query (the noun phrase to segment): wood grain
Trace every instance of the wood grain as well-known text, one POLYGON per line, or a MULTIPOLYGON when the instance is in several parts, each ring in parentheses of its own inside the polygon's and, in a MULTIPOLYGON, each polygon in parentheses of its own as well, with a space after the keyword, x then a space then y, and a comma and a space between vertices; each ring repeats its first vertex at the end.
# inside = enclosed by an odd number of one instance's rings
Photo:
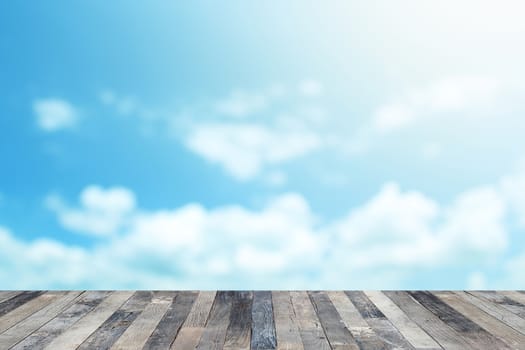
POLYGON ((42 291, 27 291, 19 294, 13 297, 0 303, 0 316, 3 316, 22 305, 31 300, 45 293, 42 291))
POLYGON ((217 349, 222 349, 224 345, 227 328, 229 324, 232 302, 233 292, 229 291, 221 291, 216 294, 215 300, 211 309, 208 321, 198 344, 197 349, 202 350, 217 349))
POLYGON ((252 311, 252 327, 251 348, 255 350, 270 349, 275 349, 277 344, 273 314, 273 309, 271 295, 271 291, 256 291, 254 293, 252 311))
POLYGON ((251 292, 237 291, 233 293, 232 308, 229 324, 226 334, 224 349, 232 350, 235 349, 250 349, 252 324, 252 313, 253 293, 251 292))
POLYGON ((325 333, 321 325, 320 321, 308 296, 307 292, 304 291, 290 292, 292 301, 293 308, 296 316, 300 334, 303 344, 304 350, 326 350, 331 349, 325 333))
POLYGON ((298 327, 297 323, 297 319, 292 305, 290 293, 286 291, 274 291, 272 294, 272 298, 277 341, 277 349, 282 350, 302 350, 304 349, 298 327))

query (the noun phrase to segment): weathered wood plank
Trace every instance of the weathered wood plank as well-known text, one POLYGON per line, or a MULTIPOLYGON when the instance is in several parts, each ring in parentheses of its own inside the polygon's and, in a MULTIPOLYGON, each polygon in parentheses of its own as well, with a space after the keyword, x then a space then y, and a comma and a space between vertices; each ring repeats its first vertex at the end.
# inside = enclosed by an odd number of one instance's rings
POLYGON ((96 291, 90 291, 85 293, 84 293, 76 300, 74 304, 70 306, 40 328, 34 332, 12 348, 12 350, 38 350, 42 349, 54 339, 82 317, 96 307, 110 292, 96 291))
POLYGON ((254 291, 252 310, 252 327, 251 348, 255 350, 270 349, 275 349, 277 341, 275 331, 275 326, 273 316, 273 311, 271 295, 271 291, 254 291))
POLYGON ((205 326, 216 295, 216 291, 201 291, 198 296, 193 305, 190 312, 178 333, 176 338, 170 349, 195 349, 200 339, 205 326))
POLYGON ((525 305, 516 300, 508 297, 502 293, 494 291, 474 291, 470 293, 481 298, 484 298, 488 300, 493 303, 495 303, 515 314, 525 319, 525 305))
POLYGON ((77 348, 78 350, 99 349, 109 349, 125 331, 144 309, 151 300, 153 296, 153 292, 143 291, 138 291, 133 294, 126 302, 107 319, 77 348))
POLYGON ((168 310, 174 298, 174 293, 166 292, 155 294, 151 301, 129 326, 113 345, 110 349, 114 350, 121 350, 142 349, 162 318, 168 310))
POLYGON ((145 344, 144 349, 155 350, 159 350, 163 349, 168 350, 174 341, 183 323, 188 315, 197 296, 198 292, 184 291, 178 293, 167 311, 145 344))
POLYGON ((389 298, 386 295, 379 291, 365 291, 365 294, 386 317, 399 331, 412 346, 417 349, 442 349, 440 345, 414 322, 389 298))
POLYGON ((290 293, 286 291, 274 291, 272 294, 272 299, 277 341, 277 350, 304 350, 296 318, 291 300, 290 293))
POLYGON ((420 291, 414 291, 409 294, 416 300, 462 336, 471 344, 476 348, 482 348, 483 346, 496 349, 509 349, 507 345, 487 332, 477 324, 445 303, 430 292, 420 291))
POLYGON ((51 350, 64 350, 75 349, 96 330, 125 302, 134 294, 130 291, 123 291, 121 292, 114 292, 108 296, 91 311, 68 329, 50 342, 45 348, 51 350))
POLYGON ((525 335, 525 319, 520 318, 520 317, 504 308, 499 305, 493 303, 483 298, 479 298, 470 293, 464 292, 456 292, 457 295, 475 305, 490 315, 505 323, 519 332, 525 335))
POLYGON ((502 294, 510 299, 511 299, 522 304, 523 305, 525 305, 525 292, 523 291, 501 291, 497 293, 499 293, 502 294))
POLYGON ((221 349, 224 345, 226 333, 229 322, 232 304, 232 299, 233 293, 230 291, 219 291, 216 295, 215 300, 211 309, 208 321, 203 331, 198 344, 197 349, 201 350, 210 349, 221 349))
POLYGON ((465 315, 492 334, 498 337, 512 348, 515 349, 525 348, 525 335, 522 334, 488 314, 479 308, 455 294, 450 292, 434 292, 439 298, 458 311, 465 315))
POLYGON ((60 296, 64 294, 63 292, 47 292, 23 304, 17 308, 6 314, 0 317, 0 334, 17 323, 49 304, 60 296))
POLYGON ((296 315, 300 334, 303 344, 305 350, 327 350, 331 349, 330 346, 320 322, 316 314, 313 306, 306 292, 302 291, 295 291, 290 293, 291 296, 293 309, 296 315))
POLYGON ((11 298, 0 303, 0 316, 3 316, 22 305, 31 300, 43 294, 46 291, 25 291, 11 298))
POLYGON ((472 346, 468 343, 454 330, 447 325, 436 316, 420 304, 406 292, 396 291, 385 291, 384 293, 402 310, 415 322, 441 345, 445 349, 457 350, 472 349, 472 346))
POLYGON ((362 291, 347 291, 345 292, 362 316, 372 328, 379 337, 385 342, 391 344, 395 347, 406 349, 414 349, 413 347, 392 324, 385 316, 370 300, 362 291))
POLYGON ((253 292, 248 292, 237 291, 233 293, 232 309, 228 328, 226 334, 225 343, 223 348, 229 350, 239 349, 239 350, 243 349, 247 350, 250 349, 252 322, 252 312, 253 292))
POLYGON ((67 293, 56 299, 51 303, 10 328, 0 335, 0 348, 9 348, 18 343, 55 317, 66 308, 70 306, 81 293, 82 292, 65 292, 67 293))
POLYGON ((316 291, 308 292, 312 303, 332 349, 347 349, 360 350, 355 340, 350 332, 345 326, 340 316, 331 302, 328 296, 324 292, 316 291))
POLYGON ((364 319, 354 305, 343 291, 329 291, 328 294, 332 303, 336 309, 345 325, 349 330, 362 350, 378 350, 391 349, 394 347, 389 344, 382 341, 364 319))
POLYGON ((21 291, 0 291, 0 303, 1 303, 12 298, 17 295, 21 293, 21 291))

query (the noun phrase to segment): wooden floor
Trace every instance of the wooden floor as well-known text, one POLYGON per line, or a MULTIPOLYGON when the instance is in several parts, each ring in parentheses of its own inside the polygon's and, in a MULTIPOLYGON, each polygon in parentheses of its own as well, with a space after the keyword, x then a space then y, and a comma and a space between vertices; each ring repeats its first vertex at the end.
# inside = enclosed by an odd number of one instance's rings
POLYGON ((525 292, 511 291, 456 292, 394 291, 200 291, 0 291, 0 349, 292 349, 525 349, 525 292))

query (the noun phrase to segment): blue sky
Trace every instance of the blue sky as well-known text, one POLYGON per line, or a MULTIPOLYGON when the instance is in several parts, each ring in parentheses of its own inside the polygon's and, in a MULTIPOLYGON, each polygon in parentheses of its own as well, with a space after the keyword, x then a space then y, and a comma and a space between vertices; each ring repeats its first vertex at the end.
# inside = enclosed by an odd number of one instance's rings
POLYGON ((309 288, 313 289, 410 288, 522 288, 525 283, 519 272, 525 268, 525 180, 523 100, 525 89, 523 5, 518 1, 461 1, 396 1, 275 2, 205 1, 189 3, 112 1, 52 1, 29 4, 4 2, 0 8, 0 288, 309 288))

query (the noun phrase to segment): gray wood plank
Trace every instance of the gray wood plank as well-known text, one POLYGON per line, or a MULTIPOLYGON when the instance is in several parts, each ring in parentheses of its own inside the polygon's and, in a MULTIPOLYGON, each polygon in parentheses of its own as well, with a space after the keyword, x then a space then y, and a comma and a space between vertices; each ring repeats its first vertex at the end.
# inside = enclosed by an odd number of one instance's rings
POLYGON ((300 334, 303 344, 305 350, 327 350, 331 349, 321 324, 307 293, 304 291, 290 292, 293 308, 297 318, 300 334))
POLYGON ((347 349, 358 350, 359 348, 355 340, 349 330, 345 326, 340 316, 328 297, 324 292, 316 291, 308 292, 312 303, 332 349, 347 349))
POLYGON ((53 302, 10 328, 0 335, 0 348, 10 348, 44 325, 65 309, 70 306, 81 293, 82 292, 65 292, 67 293, 58 298, 53 302))
POLYGON ((111 347, 112 350, 135 350, 142 349, 149 338, 169 308, 175 296, 175 292, 155 292, 151 301, 130 325, 111 347))
POLYGON ((9 299, 4 301, 0 303, 0 316, 6 315, 6 314, 22 305, 31 300, 43 294, 46 291, 25 291, 9 299))
POLYGON ((75 303, 60 313, 54 318, 12 348, 12 350, 38 350, 42 349, 56 337, 62 333, 77 321, 97 306, 110 292, 98 291, 89 291, 80 296, 75 303))
POLYGON ((195 349, 200 339, 205 326, 216 295, 216 291, 201 291, 198 296, 193 305, 190 312, 180 330, 179 331, 175 340, 170 349, 195 349))
POLYGON ((45 348, 51 350, 64 350, 75 349, 80 345, 110 317, 115 311, 119 309, 121 305, 125 303, 134 293, 130 291, 117 291, 108 296, 91 311, 58 336, 51 341, 45 348))
POLYGON ((198 294, 197 292, 187 291, 178 292, 169 308, 145 344, 144 349, 159 350, 163 349, 168 350, 174 341, 182 325, 189 313, 198 294))
POLYGON ((272 299, 274 314, 275 325, 276 329, 277 345, 277 350, 302 350, 304 349, 299 331, 296 317, 291 300, 290 293, 286 291, 274 291, 272 294, 272 299))
POLYGON ((254 291, 252 310, 252 327, 251 348, 256 350, 269 349, 275 349, 277 344, 275 329, 275 325, 273 317, 273 309, 271 295, 271 291, 254 291))
POLYGON ((455 294, 451 292, 434 292, 439 298, 455 309, 471 319, 493 335, 498 337, 512 348, 515 349, 521 349, 525 348, 525 336, 497 319, 491 316, 479 308, 455 294))
POLYGON ((405 314, 393 301, 380 291, 366 291, 364 292, 367 296, 374 304, 398 330, 413 347, 417 349, 430 349, 434 350, 438 349, 442 349, 440 345, 405 314))
POLYGON ((395 347, 406 349, 414 349, 413 347, 384 315, 370 300, 362 291, 344 291, 357 309, 379 337, 385 342, 390 344, 395 347))
POLYGON ((510 349, 507 345, 497 338, 493 336, 482 328, 477 324, 468 318, 445 303, 436 296, 429 292, 423 291, 414 291, 409 294, 422 305, 457 332, 476 348, 484 347, 482 346, 498 349, 510 349))
POLYGON ((445 349, 457 350, 472 349, 472 346, 468 343, 454 330, 414 299, 406 292, 398 291, 385 291, 384 293, 401 309, 415 322, 431 336, 445 349))
POLYGON ((137 291, 128 300, 107 319, 77 348, 78 350, 99 349, 109 349, 125 331, 144 309, 151 300, 153 296, 153 293, 148 291, 137 291))
POLYGON ((525 305, 516 300, 508 297, 502 293, 494 291, 473 291, 470 293, 479 297, 484 298, 492 302, 497 304, 522 318, 525 318, 525 305))
POLYGON ((1 303, 12 298, 17 295, 21 293, 21 291, 0 291, 0 303, 1 303))
POLYGON ((210 349, 222 349, 224 345, 226 333, 230 318, 232 303, 233 292, 229 291, 219 291, 216 295, 215 300, 211 309, 208 321, 203 331, 198 344, 197 349, 201 350, 210 349))
POLYGON ((228 328, 226 334, 224 349, 230 350, 239 349, 239 350, 244 349, 245 350, 250 349, 252 322, 252 314, 253 292, 237 291, 233 293, 232 309, 228 328))
POLYGON ((380 350, 393 349, 394 347, 390 344, 382 341, 370 326, 364 319, 354 305, 343 291, 330 291, 327 293, 345 325, 351 332, 359 346, 363 350, 380 350))

